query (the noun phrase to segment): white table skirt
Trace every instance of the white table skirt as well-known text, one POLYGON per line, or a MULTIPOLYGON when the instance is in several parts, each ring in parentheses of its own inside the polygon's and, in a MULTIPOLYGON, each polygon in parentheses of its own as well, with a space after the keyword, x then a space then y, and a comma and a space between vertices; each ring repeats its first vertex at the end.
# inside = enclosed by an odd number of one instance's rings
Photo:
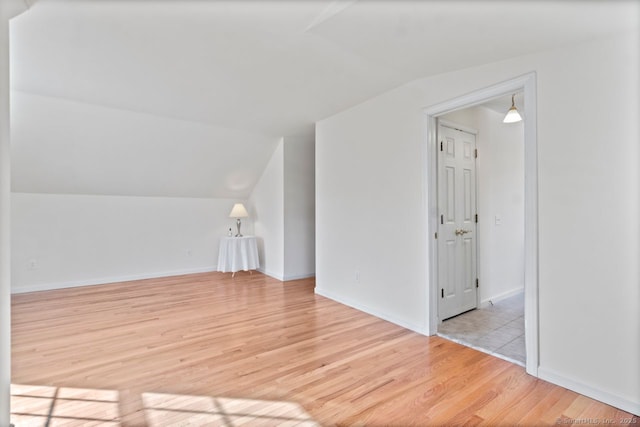
POLYGON ((242 237, 222 237, 220 241, 218 264, 218 271, 223 272, 236 272, 242 270, 247 271, 259 268, 259 261, 256 236, 244 236, 242 237))

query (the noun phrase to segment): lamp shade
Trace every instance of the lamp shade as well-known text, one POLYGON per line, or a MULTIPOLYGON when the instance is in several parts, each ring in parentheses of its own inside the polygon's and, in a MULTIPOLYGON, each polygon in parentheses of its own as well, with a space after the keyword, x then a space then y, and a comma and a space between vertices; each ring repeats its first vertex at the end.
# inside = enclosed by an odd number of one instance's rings
POLYGON ((516 108, 517 107, 511 107, 508 111, 503 120, 503 123, 513 123, 518 122, 522 120, 522 118, 516 108))
POLYGON ((512 104, 510 108, 507 112, 503 120, 503 123, 515 123, 521 121, 522 119, 515 105, 515 95, 516 94, 512 95, 512 104))
POLYGON ((230 218, 244 218, 248 217, 248 213, 246 209, 242 203, 235 203, 229 215, 230 218))

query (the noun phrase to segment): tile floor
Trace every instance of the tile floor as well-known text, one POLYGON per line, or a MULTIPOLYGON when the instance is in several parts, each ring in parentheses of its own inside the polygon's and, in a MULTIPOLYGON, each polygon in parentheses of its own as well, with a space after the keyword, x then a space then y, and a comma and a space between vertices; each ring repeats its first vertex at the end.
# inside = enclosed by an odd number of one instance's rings
POLYGON ((439 335, 465 345, 480 349, 524 366, 526 359, 524 329, 524 292, 495 303, 485 308, 477 309, 443 321, 438 330, 439 335))

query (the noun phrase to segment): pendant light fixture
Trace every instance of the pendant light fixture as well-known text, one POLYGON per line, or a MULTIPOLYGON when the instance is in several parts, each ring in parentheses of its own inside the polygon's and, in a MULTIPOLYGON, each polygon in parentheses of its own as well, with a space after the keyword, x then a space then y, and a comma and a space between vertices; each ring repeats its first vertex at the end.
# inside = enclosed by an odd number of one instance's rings
POLYGON ((522 119, 515 105, 514 99, 516 94, 512 94, 512 105, 506 114, 503 120, 503 123, 513 123, 521 121, 522 119))

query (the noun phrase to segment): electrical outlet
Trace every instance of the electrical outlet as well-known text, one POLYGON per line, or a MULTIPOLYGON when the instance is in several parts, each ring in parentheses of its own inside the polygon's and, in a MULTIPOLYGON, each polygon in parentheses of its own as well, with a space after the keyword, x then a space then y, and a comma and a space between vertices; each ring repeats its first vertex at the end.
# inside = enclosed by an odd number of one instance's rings
POLYGON ((27 269, 32 271, 37 269, 37 261, 34 259, 32 259, 28 261, 27 265, 27 269))

